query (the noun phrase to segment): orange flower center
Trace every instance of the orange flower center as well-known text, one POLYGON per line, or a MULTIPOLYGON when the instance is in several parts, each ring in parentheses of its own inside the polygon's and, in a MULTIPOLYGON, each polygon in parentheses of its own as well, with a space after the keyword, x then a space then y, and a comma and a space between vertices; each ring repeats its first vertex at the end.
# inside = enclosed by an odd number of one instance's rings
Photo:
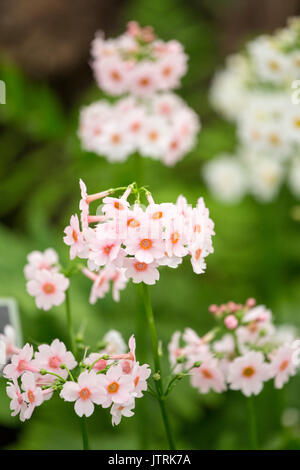
POLYGON ((118 210, 123 210, 124 208, 123 204, 117 201, 114 202, 114 207, 118 210))
POLYGON ((279 139, 278 135, 274 134, 270 134, 269 139, 270 143, 274 145, 278 145, 280 143, 280 139, 279 139))
POLYGON ((135 387, 137 387, 139 380, 140 379, 138 375, 136 378, 135 376, 134 383, 135 387))
POLYGON ((121 76, 119 72, 115 70, 114 69, 111 73, 111 78, 115 81, 119 81, 121 80, 121 76))
POLYGON ((119 388, 119 384, 117 382, 113 382, 108 385, 107 389, 109 393, 115 393, 117 392, 119 388))
POLYGON ((150 83, 150 79, 147 77, 143 77, 139 80, 139 84, 144 87, 145 85, 145 87, 149 85, 150 83))
POLYGON ((200 248, 196 250, 195 255, 195 259, 198 260, 200 258, 202 251, 200 248))
POLYGON ((140 129, 141 125, 139 122, 134 122, 133 124, 132 122, 131 129, 133 132, 136 132, 140 129))
POLYGON ((127 225, 128 226, 135 228, 141 225, 140 224, 136 219, 132 218, 130 218, 129 220, 128 218, 127 225))
POLYGON ((112 143, 115 144, 119 144, 121 141, 120 135, 118 134, 113 134, 111 138, 112 143))
POLYGON ((74 230, 73 229, 72 236, 72 237, 75 242, 75 244, 78 240, 78 236, 76 231, 74 230))
POLYGON ((34 393, 30 390, 27 392, 27 396, 30 403, 33 404, 35 400, 35 398, 34 393))
POLYGON ((156 141, 158 137, 158 133, 155 131, 151 131, 149 134, 149 139, 153 141, 156 141))
POLYGON ((111 250, 113 246, 114 245, 106 245, 103 249, 104 253, 108 255, 109 255, 111 250))
POLYGON ((197 223, 194 227, 194 233, 200 233, 201 231, 201 226, 198 224, 197 223))
POLYGON ((48 294, 52 294, 54 293, 56 289, 55 290, 55 285, 49 282, 46 282, 43 286, 42 288, 45 294, 50 295, 48 294))
POLYGON ((50 368, 55 369, 59 368, 59 366, 60 366, 62 362, 60 358, 57 356, 52 356, 49 360, 49 364, 50 368))
POLYGON ((178 148, 178 144, 179 145, 177 140, 172 140, 174 141, 171 141, 170 145, 170 149, 172 150, 176 150, 178 148))
POLYGON ((295 126, 299 128, 300 128, 300 118, 296 118, 294 121, 295 126))
POLYGON ((91 395, 91 394, 90 390, 86 387, 80 390, 79 395, 82 400, 88 400, 91 395))
POLYGON ((171 237, 171 241, 174 245, 175 244, 179 241, 180 237, 179 233, 177 232, 179 231, 174 231, 176 232, 172 233, 171 237))
POLYGON ((162 73, 165 77, 169 76, 172 70, 170 66, 167 66, 163 68, 162 73))
POLYGON ((270 62, 269 60, 269 66, 271 70, 275 71, 279 70, 279 65, 275 60, 271 60, 270 62))
POLYGON ((280 371, 284 371, 288 366, 289 362, 288 360, 284 360, 281 364, 280 367, 280 371))
POLYGON ((213 378, 213 374, 207 369, 202 369, 201 372, 204 378, 208 379, 212 379, 213 378))
POLYGON ((134 265, 134 266, 136 270, 142 272, 140 271, 145 271, 147 268, 147 264, 143 262, 136 262, 134 265))
POLYGON ((252 377, 255 373, 255 369, 251 366, 247 366, 249 367, 244 368, 243 373, 244 376, 248 378, 252 377))
POLYGON ((162 218, 163 216, 163 215, 162 211, 158 211, 152 214, 152 219, 157 220, 162 218))
POLYGON ((147 250, 151 248, 152 246, 152 241, 149 239, 142 239, 140 242, 140 247, 145 250, 147 250))

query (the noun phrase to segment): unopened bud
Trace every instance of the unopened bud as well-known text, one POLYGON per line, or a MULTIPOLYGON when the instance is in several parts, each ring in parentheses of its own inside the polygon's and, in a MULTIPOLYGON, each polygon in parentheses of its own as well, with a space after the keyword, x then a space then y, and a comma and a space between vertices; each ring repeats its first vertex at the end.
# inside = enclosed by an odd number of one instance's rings
POLYGON ((154 381, 159 381, 161 377, 159 372, 157 372, 152 375, 154 376, 152 376, 154 381))

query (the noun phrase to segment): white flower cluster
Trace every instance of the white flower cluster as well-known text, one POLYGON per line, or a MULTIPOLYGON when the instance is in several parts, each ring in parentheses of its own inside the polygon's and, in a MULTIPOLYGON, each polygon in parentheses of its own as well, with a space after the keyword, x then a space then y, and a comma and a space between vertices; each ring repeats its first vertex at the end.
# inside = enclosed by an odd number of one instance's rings
POLYGON ((105 100, 101 100, 90 105, 81 110, 79 134, 83 149, 93 152, 101 156, 105 156, 111 163, 125 161, 130 155, 137 152, 144 157, 150 157, 154 159, 159 159, 165 164, 169 166, 175 165, 187 153, 194 147, 197 133, 200 127, 198 118, 194 111, 187 106, 182 99, 172 93, 163 93, 142 100, 135 97, 126 97, 112 104, 105 100))
POLYGON ((192 386, 198 389, 201 394, 207 393, 211 390, 220 393, 229 388, 233 390, 240 390, 245 396, 256 395, 262 391, 264 382, 274 378, 274 388, 282 388, 291 376, 295 375, 299 360, 299 343, 295 338, 295 331, 285 328, 276 328, 272 319, 272 312, 261 305, 255 306, 255 299, 248 299, 245 305, 229 302, 220 306, 213 305, 209 308, 217 322, 218 326, 200 338, 194 330, 187 328, 182 336, 180 332, 175 332, 169 345, 170 362, 177 374, 190 372, 192 386))
POLYGON ((204 167, 204 177, 212 192, 220 199, 228 202, 239 200, 246 192, 251 193, 260 201, 267 202, 275 198, 285 180, 295 197, 300 197, 300 106, 292 97, 294 82, 300 79, 300 19, 292 19, 287 27, 270 36, 261 36, 247 44, 246 53, 229 57, 224 71, 217 73, 211 89, 211 100, 215 108, 224 116, 236 123, 239 146, 236 158, 230 159, 221 156, 204 167), (219 185, 222 173, 225 177, 219 185), (227 178, 232 184, 226 184, 227 178))
POLYGON ((138 153, 144 157, 159 159, 166 165, 174 165, 193 148, 200 125, 197 115, 176 95, 170 91, 179 86, 181 77, 186 73, 187 57, 180 43, 174 40, 166 43, 156 38, 151 28, 142 28, 136 23, 130 22, 124 34, 115 39, 105 39, 98 34, 92 44, 92 66, 97 83, 106 94, 119 97, 116 101, 101 100, 82 109, 80 116, 79 136, 83 149, 107 158, 109 162, 124 162, 132 153, 138 153))

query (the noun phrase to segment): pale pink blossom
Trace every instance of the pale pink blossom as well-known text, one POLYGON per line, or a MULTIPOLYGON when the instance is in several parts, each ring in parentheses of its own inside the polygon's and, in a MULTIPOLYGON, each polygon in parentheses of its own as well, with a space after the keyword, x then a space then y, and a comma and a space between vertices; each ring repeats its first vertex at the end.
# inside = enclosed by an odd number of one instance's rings
POLYGON ((89 366, 92 366, 92 370, 93 369, 96 371, 104 370, 111 361, 110 362, 102 358, 103 354, 97 353, 92 353, 87 357, 85 358, 84 363, 89 366))
POLYGON ((94 64, 94 71, 96 79, 100 88, 101 88, 106 92, 112 95, 118 95, 122 94, 127 91, 128 83, 128 75, 126 72, 126 66, 118 57, 114 56, 102 57, 100 64, 94 64))
POLYGON ((219 366, 218 360, 212 357, 207 356, 203 361, 200 367, 192 369, 191 374, 191 384, 196 388, 198 388, 200 393, 204 394, 208 393, 211 389, 218 393, 220 393, 226 390, 225 376, 219 366))
POLYGON ((110 412, 112 416, 112 425, 114 426, 120 424, 122 417, 123 416, 128 417, 132 417, 134 414, 133 410, 135 406, 135 402, 134 398, 128 401, 128 403, 120 404, 117 403, 113 403, 110 412))
POLYGON ((38 350, 35 354, 35 358, 32 362, 33 365, 39 369, 44 369, 50 372, 56 373, 66 380, 68 374, 67 370, 60 367, 64 364, 70 371, 76 367, 77 363, 73 355, 70 351, 67 351, 65 344, 57 339, 52 341, 51 345, 43 344, 38 347, 38 350))
POLYGON ((14 354, 17 354, 20 350, 20 349, 16 347, 16 340, 15 329, 9 324, 4 327, 3 333, 0 334, 0 338, 1 346, 2 351, 1 352, 3 357, 1 363, 5 364, 10 357, 14 354))
POLYGON ((15 379, 13 383, 8 383, 7 387, 6 388, 6 392, 8 396, 11 400, 10 405, 10 410, 12 411, 11 415, 15 417, 18 413, 20 418, 21 422, 25 421, 26 417, 25 418, 25 413, 27 409, 27 404, 24 400, 22 394, 22 393, 16 380, 15 379))
POLYGON ((77 214, 71 216, 70 225, 65 228, 63 232, 67 235, 63 239, 66 245, 70 246, 70 260, 74 259, 76 256, 81 257, 86 257, 88 251, 85 242, 83 235, 80 230, 78 217, 77 214))
POLYGON ((43 403, 44 399, 42 389, 36 385, 35 377, 32 372, 25 372, 22 376, 21 383, 22 381, 22 389, 23 391, 22 396, 23 400, 28 404, 27 408, 24 412, 25 419, 29 419, 34 411, 35 407, 39 406, 43 403))
POLYGON ((65 298, 65 292, 69 286, 69 279, 62 274, 53 272, 43 269, 37 273, 35 279, 31 280, 27 282, 27 290, 30 295, 35 297, 36 304, 38 308, 48 311, 51 307, 60 305, 64 302, 65 298))
POLYGON ((124 261, 124 266, 126 269, 125 274, 127 278, 131 278, 134 283, 139 283, 143 282, 146 284, 151 285, 155 284, 158 279, 159 281, 159 272, 157 268, 158 264, 154 262, 149 264, 139 261, 135 258, 126 258, 124 261))
POLYGON ((124 374, 120 365, 115 366, 111 366, 105 375, 101 373, 98 377, 99 383, 104 390, 105 396, 105 400, 101 403, 104 408, 108 407, 113 403, 123 404, 129 401, 134 388, 133 380, 130 374, 124 375, 124 374))
POLYGON ((93 370, 89 372, 87 371, 81 373, 78 378, 78 383, 69 381, 64 384, 59 396, 69 402, 75 401, 74 409, 77 415, 81 417, 84 415, 88 417, 92 415, 94 411, 94 403, 102 406, 106 397, 105 394, 104 389, 96 373, 93 370))
POLYGON ((3 373, 4 377, 8 379, 15 380, 19 377, 26 371, 39 372, 39 369, 34 366, 32 362, 33 354, 33 347, 27 343, 18 353, 13 355, 11 359, 11 363, 5 366, 3 373))
POLYGON ((28 263, 24 269, 24 273, 27 280, 35 279, 37 273, 42 269, 52 271, 54 272, 58 270, 58 256, 55 250, 51 248, 47 248, 44 252, 36 251, 31 252, 27 257, 28 263))
POLYGON ((148 264, 153 262, 153 261, 163 257, 165 252, 165 244, 161 238, 154 237, 151 233, 147 233, 147 229, 144 234, 134 234, 124 242, 125 248, 126 253, 130 255, 134 255, 139 262, 148 264))
POLYGON ((274 383, 276 388, 281 389, 285 383, 287 383, 290 377, 295 375, 297 366, 293 360, 293 356, 295 349, 290 345, 283 345, 273 354, 271 355, 270 372, 271 376, 274 377, 274 383))
POLYGON ((153 94, 157 86, 157 74, 155 69, 150 62, 144 62, 140 63, 131 71, 130 76, 129 88, 130 92, 134 95, 145 97, 153 94))
POLYGON ((134 386, 133 393, 135 397, 139 398, 143 396, 143 392, 147 390, 147 380, 149 377, 151 373, 151 371, 148 365, 148 364, 139 365, 139 362, 136 362, 133 367, 132 372, 131 370, 131 375, 133 379, 134 386))
POLYGON ((233 360, 229 367, 228 374, 228 380, 231 390, 240 390, 244 395, 249 396, 253 394, 256 395, 260 393, 263 387, 263 383, 270 378, 270 367, 264 360, 264 355, 260 352, 251 351, 233 360))

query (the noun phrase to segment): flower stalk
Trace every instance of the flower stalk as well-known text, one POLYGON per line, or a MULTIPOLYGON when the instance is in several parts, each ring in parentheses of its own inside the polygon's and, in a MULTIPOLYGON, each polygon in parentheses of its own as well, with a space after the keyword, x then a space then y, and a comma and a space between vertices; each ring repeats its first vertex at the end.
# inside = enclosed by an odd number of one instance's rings
POLYGON ((165 429, 168 441, 169 448, 175 450, 175 445, 172 433, 166 408, 165 399, 166 397, 164 393, 163 386, 161 366, 160 361, 160 357, 158 347, 158 341, 156 327, 152 308, 150 296, 148 288, 146 284, 142 283, 142 291, 144 302, 145 309, 151 341, 152 347, 152 352, 155 370, 154 379, 155 377, 155 385, 160 408, 165 429))

